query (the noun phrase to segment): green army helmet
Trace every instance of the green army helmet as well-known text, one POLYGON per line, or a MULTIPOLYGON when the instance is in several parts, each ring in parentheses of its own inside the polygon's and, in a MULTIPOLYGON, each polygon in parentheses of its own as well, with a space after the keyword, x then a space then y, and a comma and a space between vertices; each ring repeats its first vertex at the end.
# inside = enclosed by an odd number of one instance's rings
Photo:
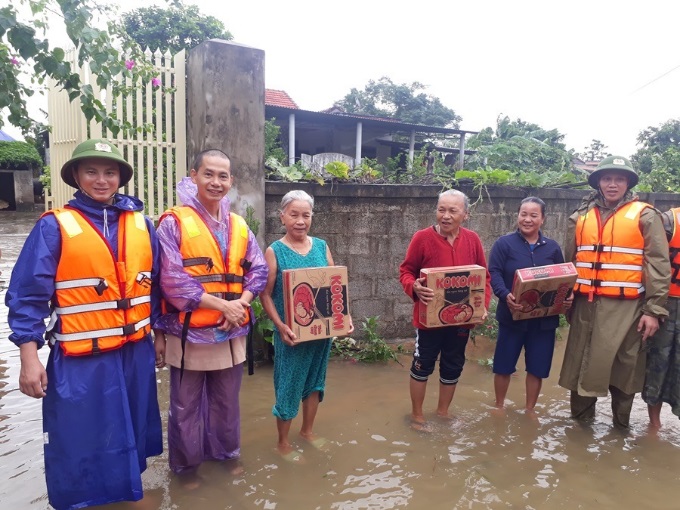
POLYGON ((635 186, 638 182, 639 178, 631 163, 628 159, 621 156, 611 156, 602 160, 588 178, 588 182, 591 187, 595 189, 599 189, 599 181, 605 170, 616 170, 628 177, 628 187, 629 189, 635 186))
POLYGON ((104 139, 90 139, 81 143, 74 149, 71 159, 64 164, 61 169, 61 177, 63 181, 72 187, 79 188, 76 182, 73 174, 74 164, 81 160, 89 158, 100 158, 109 159, 115 161, 119 164, 120 172, 120 188, 128 183, 132 177, 133 173, 132 166, 124 159, 119 150, 114 144, 104 139))

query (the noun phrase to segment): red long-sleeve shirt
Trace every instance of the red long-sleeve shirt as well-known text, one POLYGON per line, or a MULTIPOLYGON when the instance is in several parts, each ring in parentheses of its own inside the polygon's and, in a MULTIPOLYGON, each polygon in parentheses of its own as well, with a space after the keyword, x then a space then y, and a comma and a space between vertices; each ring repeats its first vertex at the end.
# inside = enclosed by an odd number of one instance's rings
MULTIPOLYGON (((414 301, 413 324, 416 328, 427 329, 418 322, 418 299, 413 290, 413 284, 420 275, 420 269, 425 268, 455 266, 475 264, 487 268, 487 264, 482 244, 478 235, 471 230, 460 227, 459 233, 452 245, 431 226, 415 233, 408 247, 405 258, 400 267, 400 281, 406 294, 414 301)), ((487 269, 485 291, 485 305, 488 309, 491 297, 490 276, 487 269)))

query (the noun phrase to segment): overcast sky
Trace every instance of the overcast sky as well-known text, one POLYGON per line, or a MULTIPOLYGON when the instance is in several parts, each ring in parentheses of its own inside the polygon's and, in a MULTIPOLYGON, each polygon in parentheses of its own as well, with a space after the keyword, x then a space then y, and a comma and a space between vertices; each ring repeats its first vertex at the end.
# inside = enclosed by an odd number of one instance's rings
MULTIPOLYGON (((387 76, 397 83, 419 81, 464 119, 460 128, 475 131, 494 124, 501 113, 565 133, 567 146, 580 151, 595 137, 610 147, 608 151, 629 156, 636 150, 636 136, 642 129, 680 116, 680 55, 677 42, 680 2, 652 0, 642 3, 602 0, 574 0, 566 2, 522 0, 418 1, 344 0, 340 2, 302 0, 278 1, 244 1, 186 0, 199 6, 202 12, 219 18, 235 36, 235 41, 265 50, 266 88, 286 90, 302 109, 317 110, 327 108, 355 87, 360 89, 371 79, 387 76)), ((145 0, 120 0, 123 10, 161 3, 145 0)))

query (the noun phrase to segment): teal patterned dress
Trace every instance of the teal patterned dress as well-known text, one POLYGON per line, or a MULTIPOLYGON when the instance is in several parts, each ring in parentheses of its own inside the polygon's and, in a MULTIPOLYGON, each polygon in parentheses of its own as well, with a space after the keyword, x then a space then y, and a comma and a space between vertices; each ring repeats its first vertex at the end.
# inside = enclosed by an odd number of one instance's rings
MULTIPOLYGON (((298 413, 300 402, 314 392, 319 392, 319 401, 323 400, 324 395, 326 374, 331 345, 331 339, 311 341, 289 346, 282 342, 278 330, 274 330, 274 372, 275 404, 272 411, 276 417, 286 421, 294 418, 298 413)), ((311 237, 312 249, 305 255, 300 255, 280 241, 275 241, 271 246, 277 258, 277 274, 272 296, 277 312, 282 319, 284 315, 283 279, 282 270, 327 266, 326 242, 320 239, 311 237)))

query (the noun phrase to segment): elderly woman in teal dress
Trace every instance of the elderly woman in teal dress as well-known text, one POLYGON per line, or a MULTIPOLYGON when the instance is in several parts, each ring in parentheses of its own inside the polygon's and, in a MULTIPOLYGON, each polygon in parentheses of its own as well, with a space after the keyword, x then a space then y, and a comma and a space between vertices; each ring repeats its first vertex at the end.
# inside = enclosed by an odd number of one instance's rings
POLYGON ((260 297, 264 308, 275 324, 274 341, 274 374, 275 404, 272 411, 276 418, 278 437, 277 449, 284 459, 295 462, 303 459, 288 439, 293 418, 297 416, 302 401, 302 424, 299 437, 314 447, 325 448, 326 440, 315 435, 313 428, 319 404, 324 398, 326 373, 332 340, 326 339, 296 343, 297 337, 281 318, 284 314, 282 272, 287 269, 319 267, 334 265, 331 253, 325 241, 308 235, 312 220, 314 201, 310 195, 301 190, 293 190, 286 194, 281 201, 280 217, 286 234, 266 249, 265 257, 270 270, 267 285, 260 297))

